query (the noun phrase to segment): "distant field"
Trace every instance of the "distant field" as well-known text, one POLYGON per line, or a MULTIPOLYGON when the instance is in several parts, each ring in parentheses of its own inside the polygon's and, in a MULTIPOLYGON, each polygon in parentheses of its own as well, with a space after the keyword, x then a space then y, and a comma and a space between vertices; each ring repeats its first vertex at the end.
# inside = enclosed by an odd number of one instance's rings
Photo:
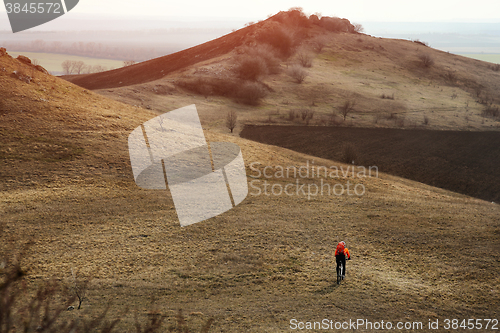
POLYGON ((311 126, 246 126, 239 136, 244 138, 278 146, 319 157, 342 162, 346 144, 352 145, 357 165, 376 166, 381 171, 489 201, 500 202, 500 179, 497 169, 500 162, 500 149, 498 145, 500 133, 493 132, 438 131, 426 130, 359 128, 311 126))
POLYGON ((471 58, 489 62, 493 63, 497 63, 500 64, 500 54, 460 54, 460 55, 471 58))
POLYGON ((62 54, 46 53, 27 52, 7 51, 11 56, 16 57, 21 54, 28 57, 33 60, 33 59, 37 59, 40 63, 41 66, 48 70, 51 74, 56 75, 62 75, 63 71, 61 65, 62 61, 69 60, 82 61, 86 64, 91 66, 100 65, 105 67, 109 70, 110 69, 118 68, 123 66, 123 60, 115 60, 94 58, 62 54))

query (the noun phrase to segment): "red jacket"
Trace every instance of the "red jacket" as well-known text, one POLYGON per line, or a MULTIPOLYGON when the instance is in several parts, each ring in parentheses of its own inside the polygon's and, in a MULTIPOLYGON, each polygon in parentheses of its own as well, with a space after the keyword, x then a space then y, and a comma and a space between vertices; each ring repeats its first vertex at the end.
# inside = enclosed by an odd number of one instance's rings
MULTIPOLYGON (((347 259, 350 259, 350 254, 348 248, 344 247, 344 253, 347 259)), ((335 256, 339 255, 338 247, 335 251, 335 256)))

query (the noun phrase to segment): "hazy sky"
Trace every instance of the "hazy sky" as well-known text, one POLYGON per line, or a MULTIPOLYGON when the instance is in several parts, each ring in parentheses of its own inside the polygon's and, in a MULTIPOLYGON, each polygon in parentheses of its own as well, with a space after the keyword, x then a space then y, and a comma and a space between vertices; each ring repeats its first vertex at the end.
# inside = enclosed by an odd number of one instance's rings
MULTIPOLYGON (((330 0, 253 0, 247 1, 225 0, 196 1, 148 0, 135 1, 127 0, 80 0, 79 4, 70 12, 101 15, 175 17, 182 18, 186 17, 201 18, 219 18, 231 20, 247 19, 252 20, 265 19, 268 15, 297 6, 302 7, 306 13, 320 12, 324 15, 344 17, 352 21, 397 21, 402 22, 451 21, 500 22, 500 0, 417 0, 413 1, 401 0, 358 0, 352 1, 344 0, 340 1, 330 0)), ((0 22, 7 19, 4 6, 0 6, 0 22)))

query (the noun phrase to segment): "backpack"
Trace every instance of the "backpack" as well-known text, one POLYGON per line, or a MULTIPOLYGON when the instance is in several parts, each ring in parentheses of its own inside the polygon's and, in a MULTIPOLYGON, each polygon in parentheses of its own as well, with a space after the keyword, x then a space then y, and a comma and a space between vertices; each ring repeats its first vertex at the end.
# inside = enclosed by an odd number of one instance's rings
POLYGON ((344 254, 344 245, 343 243, 339 243, 337 246, 336 250, 337 254, 344 254))

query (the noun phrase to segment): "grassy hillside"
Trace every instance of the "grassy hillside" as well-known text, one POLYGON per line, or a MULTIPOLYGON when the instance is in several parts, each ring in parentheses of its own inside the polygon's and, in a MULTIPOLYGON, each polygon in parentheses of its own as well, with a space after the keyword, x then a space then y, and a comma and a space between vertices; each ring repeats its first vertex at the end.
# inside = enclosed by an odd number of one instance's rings
MULTIPOLYGON (((234 209, 204 222, 180 228, 169 191, 142 190, 134 184, 128 154, 127 139, 129 132, 156 113, 111 100, 57 78, 36 72, 32 81, 27 83, 11 75, 14 70, 31 73, 31 68, 6 55, 0 58, 0 165, 1 257, 10 257, 30 242, 21 260, 21 267, 26 273, 23 282, 29 294, 52 277, 61 284, 71 286, 71 270, 75 271, 81 279, 92 278, 82 310, 63 311, 62 319, 95 317, 109 305, 108 318, 122 317, 115 331, 134 331, 134 314, 140 321, 159 313, 165 315, 166 328, 173 324, 178 309, 183 308, 188 326, 197 332, 210 317, 215 319, 210 332, 281 332, 290 330, 290 320, 306 321, 359 319, 409 322, 453 318, 498 318, 500 305, 500 259, 499 224, 500 206, 381 173, 370 177, 349 174, 336 177, 280 177, 274 173, 269 179, 255 170, 277 170, 281 167, 314 165, 347 169, 347 165, 245 140, 210 129, 224 113, 214 113, 217 103, 221 109, 236 105, 221 98, 187 97, 162 100, 164 111, 172 110, 187 101, 195 102, 206 126, 205 135, 211 141, 229 141, 237 143, 242 149, 250 185, 248 197, 234 209), (317 185, 326 183, 332 187, 365 186, 364 195, 326 194, 308 197, 299 191, 286 195, 263 194, 265 181, 272 184, 275 192, 289 184, 317 185), (333 250, 339 240, 346 241, 354 259, 348 263, 347 279, 339 287, 335 284, 333 250)), ((64 290, 52 305, 61 307, 72 292, 64 290)), ((250 114, 254 109, 242 107, 239 114, 250 114)), ((10 265, 4 261, 0 269, 1 276, 10 265)), ((299 87, 291 83, 282 90, 299 87)))
POLYGON ((230 110, 236 110, 241 125, 273 123, 287 125, 306 124, 299 116, 304 111, 312 115, 307 121, 308 125, 329 126, 416 128, 443 130, 500 130, 500 65, 477 60, 432 49, 421 42, 378 38, 354 32, 330 29, 309 18, 300 19, 288 13, 281 13, 266 20, 201 45, 177 53, 125 68, 105 73, 67 77, 70 81, 122 102, 162 112, 172 105, 184 105, 189 101, 195 101, 207 110, 201 116, 205 124, 213 130, 225 131, 223 116, 230 110), (306 78, 300 83, 288 74, 295 65, 305 72, 306 78), (349 101, 353 106, 344 119, 341 108, 349 101), (252 78, 242 71, 244 63, 252 78))

